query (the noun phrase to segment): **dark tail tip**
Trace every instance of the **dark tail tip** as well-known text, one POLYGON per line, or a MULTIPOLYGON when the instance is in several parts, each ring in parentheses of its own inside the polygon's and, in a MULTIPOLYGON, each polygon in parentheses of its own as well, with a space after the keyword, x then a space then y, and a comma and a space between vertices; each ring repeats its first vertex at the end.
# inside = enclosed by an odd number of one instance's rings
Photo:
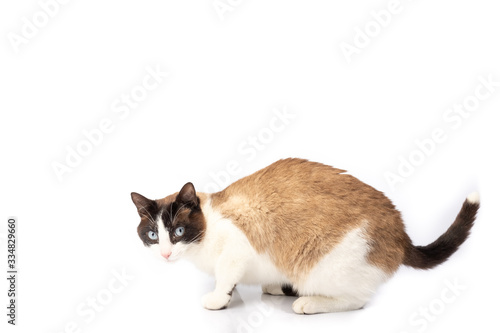
POLYGON ((468 196, 455 220, 445 233, 432 243, 426 246, 415 246, 410 244, 406 250, 405 257, 403 264, 414 268, 423 269, 430 269, 446 261, 453 253, 457 251, 461 244, 463 244, 468 237, 477 215, 478 210, 480 206, 478 193, 474 192, 468 196))

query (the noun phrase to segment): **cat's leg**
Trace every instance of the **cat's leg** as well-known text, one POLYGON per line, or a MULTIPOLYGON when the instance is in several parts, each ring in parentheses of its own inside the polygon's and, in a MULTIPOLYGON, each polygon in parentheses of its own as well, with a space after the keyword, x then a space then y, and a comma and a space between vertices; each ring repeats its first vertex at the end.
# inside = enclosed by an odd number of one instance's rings
POLYGON ((285 295, 284 292, 283 292, 280 284, 271 284, 267 285, 262 285, 262 292, 266 294, 278 296, 282 296, 285 295))
POLYGON ((278 296, 298 296, 298 295, 294 288, 289 284, 271 284, 269 285, 262 285, 262 289, 263 293, 278 296))
POLYGON ((244 274, 247 261, 245 256, 237 251, 231 252, 227 251, 220 256, 216 263, 215 272, 216 285, 215 290, 203 296, 202 303, 205 308, 211 310, 218 310, 226 308, 231 299, 233 290, 244 274))
POLYGON ((302 297, 298 298, 293 305, 294 313, 309 314, 325 312, 334 312, 354 310, 362 308, 371 298, 380 285, 386 281, 391 274, 367 261, 367 254, 371 248, 365 238, 362 227, 348 233, 341 242, 320 260, 311 270, 305 279, 300 280, 299 284, 295 286, 302 297))
POLYGON ((299 296, 299 295, 295 288, 293 288, 293 286, 289 284, 283 284, 281 287, 283 293, 287 296, 295 296, 295 297, 299 296))
POLYGON ((335 312, 355 310, 362 308, 366 303, 363 301, 352 299, 339 297, 335 298, 320 296, 302 296, 295 301, 292 306, 295 313, 302 314, 310 314, 330 312, 335 312))

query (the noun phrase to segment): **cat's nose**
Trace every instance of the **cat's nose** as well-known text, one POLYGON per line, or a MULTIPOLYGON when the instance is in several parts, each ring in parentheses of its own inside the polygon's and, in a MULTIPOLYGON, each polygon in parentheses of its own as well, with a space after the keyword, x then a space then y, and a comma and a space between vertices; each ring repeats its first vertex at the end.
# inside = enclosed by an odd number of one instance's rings
POLYGON ((171 251, 167 252, 162 252, 161 254, 164 258, 168 259, 172 253, 171 251))

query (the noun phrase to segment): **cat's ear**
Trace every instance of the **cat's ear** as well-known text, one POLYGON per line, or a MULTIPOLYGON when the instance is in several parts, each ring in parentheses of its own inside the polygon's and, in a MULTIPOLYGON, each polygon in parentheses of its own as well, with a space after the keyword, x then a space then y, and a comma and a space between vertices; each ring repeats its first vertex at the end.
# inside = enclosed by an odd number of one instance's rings
POLYGON ((176 198, 176 201, 183 204, 194 207, 198 206, 199 202, 196 193, 194 186, 191 182, 187 182, 182 188, 176 198))
POLYGON ((145 197, 137 193, 133 192, 132 191, 131 196, 132 200, 134 203, 140 216, 142 217, 144 216, 148 216, 149 211, 153 208, 156 203, 156 202, 145 197))

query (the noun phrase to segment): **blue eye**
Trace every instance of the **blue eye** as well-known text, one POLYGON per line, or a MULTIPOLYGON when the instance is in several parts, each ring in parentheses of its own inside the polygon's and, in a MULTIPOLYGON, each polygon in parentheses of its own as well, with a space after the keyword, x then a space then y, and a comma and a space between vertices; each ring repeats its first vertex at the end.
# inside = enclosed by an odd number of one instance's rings
POLYGON ((157 240, 158 238, 157 234, 153 231, 149 231, 148 233, 148 237, 152 240, 157 240))
POLYGON ((183 227, 177 227, 175 230, 175 235, 179 237, 183 235, 185 230, 185 228, 183 227))

